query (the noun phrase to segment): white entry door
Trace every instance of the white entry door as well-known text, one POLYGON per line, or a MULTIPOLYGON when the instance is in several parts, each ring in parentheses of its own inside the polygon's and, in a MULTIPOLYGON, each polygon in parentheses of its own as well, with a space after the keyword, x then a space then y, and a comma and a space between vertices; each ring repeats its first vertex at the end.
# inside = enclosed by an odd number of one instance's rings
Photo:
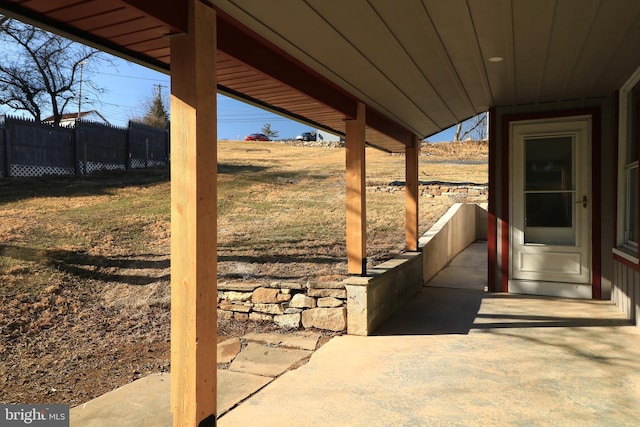
POLYGON ((591 122, 589 117, 575 117, 570 119, 520 122, 512 123, 510 131, 512 147, 511 214, 511 280, 590 284, 590 235, 591 201, 589 173, 591 122))

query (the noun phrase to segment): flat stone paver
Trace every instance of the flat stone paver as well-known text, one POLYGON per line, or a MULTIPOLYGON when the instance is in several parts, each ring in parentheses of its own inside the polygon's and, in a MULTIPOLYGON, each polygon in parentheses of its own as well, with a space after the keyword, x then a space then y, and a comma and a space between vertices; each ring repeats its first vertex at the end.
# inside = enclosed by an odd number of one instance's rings
POLYGON ((249 341, 253 341, 272 344, 280 346, 296 348, 312 351, 315 350, 319 339, 320 335, 315 333, 299 332, 284 334, 268 333, 250 333, 244 336, 243 338, 249 341))
POLYGON ((229 370, 237 372, 241 372, 270 377, 275 377, 283 373, 296 363, 303 359, 307 358, 312 352, 304 350, 296 350, 270 347, 254 343, 249 343, 245 349, 237 356, 231 364, 229 370))
MULTIPOLYGON (((170 373, 151 375, 128 384, 70 410, 71 425, 75 427, 121 427, 172 426, 172 414, 170 410, 170 373)), ((312 352, 306 350, 284 349, 251 343, 242 351, 240 338, 233 338, 217 344, 217 363, 228 363, 238 359, 238 363, 232 363, 231 370, 217 369, 217 400, 218 416, 222 415, 242 401, 257 392, 279 375, 295 364, 309 356, 312 352)), ((275 334, 251 334, 250 339, 288 347, 309 348, 315 349, 320 335, 312 333, 302 332, 287 336, 275 334)))
MULTIPOLYGON (((155 427, 172 425, 172 414, 170 408, 170 374, 154 374, 135 381, 70 410, 70 424, 74 427, 155 427)), ((218 369, 217 374, 217 401, 218 415, 222 415, 238 403, 255 393, 273 380, 273 378, 250 374, 218 369)))
POLYGON ((274 379, 273 378, 250 374, 225 370, 217 370, 217 400, 218 416, 222 415, 239 402, 250 396, 259 390, 274 379))
POLYGON ((217 344, 217 363, 230 363, 237 355, 241 349, 241 344, 240 339, 236 338, 232 338, 225 341, 221 342, 217 344))
POLYGON ((111 426, 128 427, 145 427, 172 426, 172 414, 170 410, 170 374, 153 374, 135 381, 96 398, 84 404, 70 409, 70 425, 74 427, 107 427, 111 426))

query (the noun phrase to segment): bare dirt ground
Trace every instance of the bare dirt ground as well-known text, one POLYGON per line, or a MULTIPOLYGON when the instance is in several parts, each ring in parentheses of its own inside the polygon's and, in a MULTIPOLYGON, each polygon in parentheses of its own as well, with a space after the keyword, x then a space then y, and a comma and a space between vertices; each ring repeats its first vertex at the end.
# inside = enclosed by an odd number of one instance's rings
MULTIPOLYGON (((0 179, 0 403, 64 403, 75 406, 150 373, 170 371, 169 194, 168 171, 135 171, 82 178, 0 179)), ((308 168, 294 158, 288 164, 281 159, 294 155, 273 145, 267 149, 250 147, 238 155, 236 147, 222 144, 219 156, 219 280, 278 280, 291 277, 333 281, 345 276, 344 230, 335 225, 343 221, 343 200, 327 201, 322 197, 336 198, 334 187, 343 186, 343 178, 322 162, 315 152, 303 151, 300 155, 309 160, 308 168), (299 194, 294 208, 288 207, 281 193, 307 187, 317 180, 324 192, 299 194), (269 166, 258 164, 265 156, 271 158, 269 166), (312 165, 329 173, 312 172, 312 165), (286 219, 302 223, 294 228, 286 219), (247 200, 258 200, 248 208, 247 200), (313 222, 303 223, 311 215, 313 222)), ((372 195, 371 227, 368 250, 373 263, 401 250, 403 244, 402 209, 398 218, 385 217, 390 202, 403 206, 403 194, 392 196, 372 195)), ((218 324, 220 336, 241 336, 248 332, 279 331, 274 325, 251 322, 225 321, 218 324)), ((368 176, 368 182, 390 182, 398 177, 383 178, 392 163, 405 164, 402 156, 379 158, 381 176, 368 176)), ((428 209, 429 217, 422 226, 426 229, 445 211, 450 202, 428 209)), ((284 150, 333 150, 326 162, 344 159, 340 149, 288 147, 282 144, 284 150)), ((420 179, 454 180, 430 168, 420 179)), ((486 165, 468 179, 486 183, 486 165)), ((466 156, 483 159, 487 149, 466 156)), ((451 175, 460 176, 460 167, 451 175)), ((376 156, 370 159, 375 168, 376 156)))

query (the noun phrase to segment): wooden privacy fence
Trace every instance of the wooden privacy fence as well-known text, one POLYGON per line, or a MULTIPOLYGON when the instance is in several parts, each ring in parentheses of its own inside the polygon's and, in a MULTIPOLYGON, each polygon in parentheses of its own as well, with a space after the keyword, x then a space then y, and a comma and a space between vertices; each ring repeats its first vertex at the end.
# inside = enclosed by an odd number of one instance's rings
POLYGON ((96 123, 80 121, 75 127, 57 127, 29 120, 0 116, 0 177, 27 177, 47 175, 83 175, 102 170, 118 170, 153 167, 161 167, 169 165, 169 134, 167 130, 152 127, 130 121, 127 129, 96 123))

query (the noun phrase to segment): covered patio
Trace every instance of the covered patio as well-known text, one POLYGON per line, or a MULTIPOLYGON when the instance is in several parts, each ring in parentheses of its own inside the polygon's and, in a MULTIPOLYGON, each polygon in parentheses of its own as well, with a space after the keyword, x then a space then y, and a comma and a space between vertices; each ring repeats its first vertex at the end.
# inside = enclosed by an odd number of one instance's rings
MULTIPOLYGON (((591 378, 589 384, 613 380, 628 408, 599 405, 596 395, 584 399, 594 410, 576 411, 576 416, 590 415, 597 424, 611 413, 637 416, 637 337, 618 321, 638 318, 640 299, 640 263, 638 253, 638 138, 640 70, 640 6, 635 0, 578 0, 530 2, 522 0, 454 1, 323 1, 184 0, 167 2, 137 0, 0 0, 0 11, 171 74, 172 296, 172 408, 174 425, 214 425, 216 421, 216 251, 216 93, 223 93, 346 138, 346 233, 348 272, 354 281, 372 276, 366 267, 366 145, 405 155, 406 251, 423 260, 422 271, 408 279, 401 274, 381 288, 392 295, 399 284, 421 289, 432 260, 419 250, 418 157, 420 140, 480 112, 489 111, 489 202, 487 220, 486 285, 489 291, 589 297, 587 302, 493 295, 485 299, 464 344, 442 334, 447 361, 452 350, 481 347, 488 375, 478 385, 495 393, 481 401, 490 406, 504 397, 494 378, 516 378, 508 390, 540 385, 547 371, 531 369, 533 377, 499 376, 539 358, 531 349, 564 349, 553 353, 591 378), (563 327, 568 341, 575 329, 586 333, 569 350, 553 336, 537 336, 551 327, 504 327, 513 323, 563 327), (615 316, 605 300, 611 299, 625 312, 615 316), (489 348, 507 343, 503 353, 489 348), (558 316, 559 310, 580 314, 558 316), (622 371, 598 370, 605 365, 622 371), (532 313, 523 307, 532 302, 532 313)), ((355 370, 374 380, 376 371, 394 379, 407 377, 418 381, 404 401, 412 407, 439 392, 426 386, 439 384, 424 355, 434 351, 427 329, 420 337, 402 337, 394 353, 379 352, 380 372, 367 362, 367 347, 388 339, 345 337, 333 341, 340 369, 355 370), (395 353, 411 355, 416 372, 396 370, 395 353), (342 350, 341 343, 357 347, 342 350)), ((374 398, 361 392, 363 376, 343 386, 354 399, 374 398)), ((404 409, 389 405, 389 395, 381 393, 382 420, 404 409)), ((553 388, 568 382, 549 379, 549 395, 558 398, 564 391, 553 388)), ((305 375, 316 367, 312 362, 295 375, 305 375)), ((341 396, 340 389, 330 388, 326 393, 341 396)), ((547 402, 542 396, 537 407, 539 413, 547 402)), ((435 317, 440 326, 448 320, 435 317)))

